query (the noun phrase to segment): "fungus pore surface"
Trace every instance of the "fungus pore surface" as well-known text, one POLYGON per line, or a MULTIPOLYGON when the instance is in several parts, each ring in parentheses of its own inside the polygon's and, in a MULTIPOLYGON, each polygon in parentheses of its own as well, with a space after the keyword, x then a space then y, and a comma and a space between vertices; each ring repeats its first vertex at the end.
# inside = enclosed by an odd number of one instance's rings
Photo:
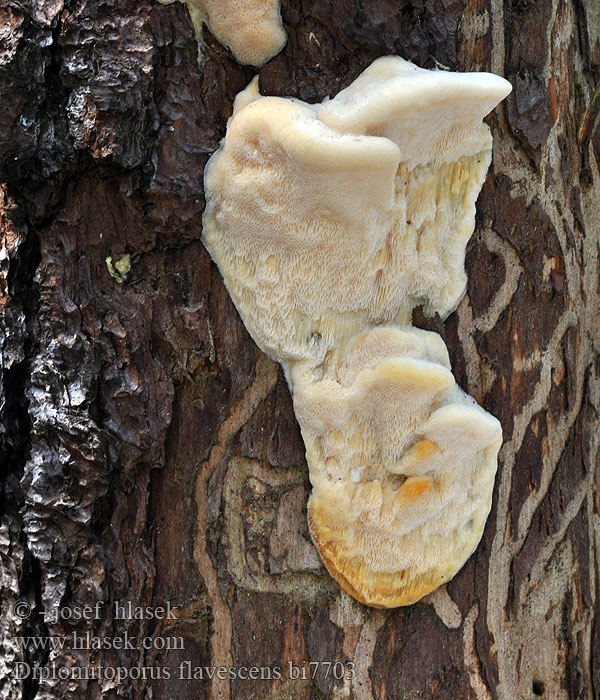
MULTIPOLYGON (((279 0, 182 0, 188 7, 197 37, 201 36, 202 25, 207 24, 211 32, 219 42, 229 48, 239 63, 259 67, 281 51, 287 39, 282 23, 279 0)), ((166 5, 174 0, 159 0, 166 5)))
POLYGON ((283 364, 304 440, 313 491, 308 505, 311 536, 329 572, 355 598, 370 605, 386 607, 411 604, 456 574, 479 542, 489 510, 501 438, 501 424, 454 384, 445 344, 437 334, 410 327, 413 309, 421 304, 426 313, 447 316, 461 300, 466 284, 464 261, 466 244, 475 226, 475 203, 491 159, 491 134, 482 119, 510 90, 510 83, 494 75, 423 70, 398 57, 379 58, 335 98, 313 106, 292 98, 261 97, 256 78, 236 99, 226 137, 205 170, 206 205, 202 236, 252 337, 263 350, 283 364))

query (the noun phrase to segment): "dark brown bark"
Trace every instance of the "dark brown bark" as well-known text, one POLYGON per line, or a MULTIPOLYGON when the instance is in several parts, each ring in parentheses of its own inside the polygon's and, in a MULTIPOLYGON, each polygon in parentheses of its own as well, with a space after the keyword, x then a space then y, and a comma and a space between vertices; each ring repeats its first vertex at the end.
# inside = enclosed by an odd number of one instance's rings
POLYGON ((356 700, 532 698, 591 699, 600 695, 598 414, 600 403, 598 240, 600 227, 600 13, 595 2, 468 0, 282 1, 288 44, 261 72, 261 91, 315 101, 339 91, 377 56, 395 52, 426 67, 442 64, 456 70, 492 70, 509 78, 515 91, 489 120, 495 138, 494 161, 479 201, 477 229, 468 250, 469 292, 445 325, 429 322, 447 341, 457 381, 502 422, 505 436, 492 510, 480 547, 450 584, 414 607, 390 611, 372 610, 350 600, 325 573, 308 538, 304 511, 309 485, 301 440, 282 372, 253 345, 200 241, 204 164, 222 136, 235 94, 253 77, 205 32, 204 63, 198 66, 195 36, 185 6, 126 0, 6 0, 0 8, 0 172, 2 213, 0 270, 1 434, 0 568, 1 616, 0 696, 7 699, 102 698, 352 698, 356 700), (184 650, 64 649, 51 658, 46 650, 19 649, 17 636, 72 638, 73 633, 184 641, 184 650), (46 667, 122 666, 130 675, 118 686, 108 681, 16 679, 18 660, 46 667), (179 664, 282 668, 281 680, 180 680, 179 664), (147 606, 177 605, 176 622, 114 619, 115 601, 147 606), (354 663, 355 680, 338 680, 320 663, 315 679, 288 679, 288 662, 354 663), (100 619, 67 621, 54 614, 103 602, 100 619), (131 255, 131 270, 122 281, 111 276, 106 259, 116 260, 131 255), (132 680, 140 667, 168 668, 171 679, 132 680), (32 615, 20 621, 17 602, 30 604, 32 615))

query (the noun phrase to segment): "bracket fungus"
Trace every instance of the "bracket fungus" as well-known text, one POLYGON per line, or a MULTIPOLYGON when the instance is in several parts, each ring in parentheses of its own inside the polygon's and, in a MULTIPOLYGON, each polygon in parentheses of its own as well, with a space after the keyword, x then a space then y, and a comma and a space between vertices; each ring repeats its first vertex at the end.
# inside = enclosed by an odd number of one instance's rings
MULTIPOLYGON (((220 43, 229 48, 239 63, 260 67, 283 49, 287 39, 282 23, 279 0, 182 0, 188 7, 197 37, 200 38, 202 25, 206 23, 211 32, 220 43)), ((174 0, 159 0, 164 4, 170 4, 174 0)))
POLYGON ((414 307, 446 317, 456 306, 465 292, 464 250, 475 226, 475 203, 491 160, 491 133, 482 120, 510 91, 510 84, 496 75, 423 70, 398 57, 379 58, 335 98, 313 106, 292 98, 261 97, 256 78, 237 98, 224 140, 205 168, 206 206, 202 236, 251 335, 262 350, 283 364, 305 443, 313 492, 309 504, 310 533, 328 570, 348 592, 366 604, 386 607, 411 604, 460 570, 480 540, 489 509, 501 438, 501 425, 455 385, 445 345, 439 335, 410 327, 414 307))

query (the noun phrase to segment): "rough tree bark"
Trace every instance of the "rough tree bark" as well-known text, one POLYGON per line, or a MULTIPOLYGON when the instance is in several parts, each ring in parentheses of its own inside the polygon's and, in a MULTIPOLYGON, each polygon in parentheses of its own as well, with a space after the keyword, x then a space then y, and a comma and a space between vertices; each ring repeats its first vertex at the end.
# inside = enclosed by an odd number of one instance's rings
POLYGON ((596 0, 304 0, 283 0, 282 12, 289 39, 285 50, 261 70, 262 91, 317 101, 346 85, 377 56, 395 52, 427 68, 439 63, 456 70, 493 70, 513 82, 513 95, 489 119, 495 139, 493 164, 479 201, 477 229, 468 249, 469 292, 446 324, 428 321, 447 341, 457 381, 502 422, 505 436, 491 514, 480 546, 451 584, 409 609, 373 610, 355 603, 326 575, 308 538, 304 512, 309 485, 301 440, 282 373, 251 341, 200 241, 204 164, 222 136, 234 96, 252 77, 205 31, 204 61, 199 67, 193 30, 184 4, 164 6, 148 0, 4 0, 0 8, 0 167, 2 222, 0 230, 1 450, 0 550, 1 632, 0 689, 1 698, 318 699, 590 699, 600 697, 600 644, 598 428, 600 402, 598 245, 600 225, 600 10, 596 0), (194 666, 283 667, 281 680, 180 680, 184 660, 194 666), (183 638, 185 649, 70 649, 73 631, 111 639, 121 635, 159 640, 183 638), (115 619, 114 601, 177 606, 177 621, 115 619), (287 663, 353 661, 355 678, 336 680, 321 663, 315 678, 289 680, 287 663), (76 668, 91 665, 127 669, 122 682, 77 679, 76 668), (74 679, 18 677, 19 660, 46 668, 72 668, 74 679), (67 638, 64 650, 21 649, 18 636, 67 638), (100 602, 103 614, 91 620, 67 620, 56 614, 100 602), (168 668, 171 679, 133 679, 140 667, 168 668), (123 277, 109 267, 129 253, 132 267, 123 277), (32 615, 19 617, 17 602, 30 604, 32 615))

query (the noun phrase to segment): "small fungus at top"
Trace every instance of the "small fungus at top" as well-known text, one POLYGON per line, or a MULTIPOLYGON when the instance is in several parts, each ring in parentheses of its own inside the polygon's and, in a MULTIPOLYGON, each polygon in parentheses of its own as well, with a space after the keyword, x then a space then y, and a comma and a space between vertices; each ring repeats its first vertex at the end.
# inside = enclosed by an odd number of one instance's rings
MULTIPOLYGON (((207 25, 211 32, 220 43, 229 48, 239 63, 260 67, 283 49, 287 39, 282 23, 279 0, 182 0, 188 7, 199 42, 199 51, 201 47, 200 37, 203 23, 207 25)), ((170 4, 174 0, 159 0, 164 4, 170 4)))

